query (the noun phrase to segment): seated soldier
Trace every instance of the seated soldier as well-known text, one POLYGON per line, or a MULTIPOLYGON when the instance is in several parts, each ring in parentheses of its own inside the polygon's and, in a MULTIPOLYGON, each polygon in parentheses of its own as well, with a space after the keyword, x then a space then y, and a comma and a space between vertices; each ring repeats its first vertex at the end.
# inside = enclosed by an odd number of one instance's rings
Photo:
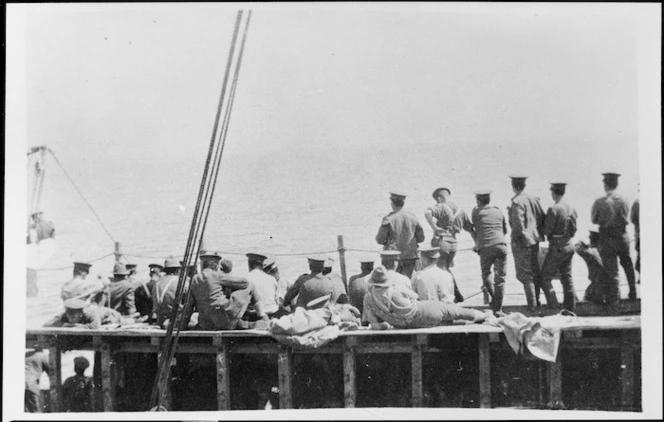
POLYGON ((64 313, 55 317, 51 320, 45 323, 43 327, 76 327, 94 329, 100 329, 104 325, 130 325, 143 321, 124 317, 118 312, 110 308, 102 307, 92 304, 80 299, 70 299, 64 302, 65 309, 64 313))
POLYGON ((114 276, 109 286, 110 302, 110 307, 124 315, 130 316, 136 313, 135 298, 135 290, 137 286, 126 278, 130 273, 126 268, 125 264, 117 261, 114 265, 113 274, 114 276))
MULTIPOLYGON (((181 264, 177 259, 171 257, 165 261, 164 270, 164 275, 154 284, 153 299, 153 315, 158 325, 162 328, 166 328, 172 315, 172 311, 175 303, 178 283, 180 278, 181 264)), ((187 288, 185 285, 185 295, 187 288)))
POLYGON ((494 319, 490 311, 482 312, 472 309, 464 308, 454 304, 431 300, 418 301, 417 293, 397 285, 388 284, 388 277, 386 269, 381 265, 372 272, 369 290, 364 299, 364 308, 363 320, 369 323, 372 329, 381 330, 392 328, 425 328, 450 324, 456 321, 482 322, 488 319, 494 319))
POLYGON ((374 260, 370 258, 366 258, 360 262, 361 268, 361 272, 358 274, 350 277, 348 283, 348 292, 350 304, 362 312, 363 308, 363 299, 368 290, 368 279, 370 278, 374 265, 374 260))
POLYGON ((284 298, 284 303, 288 305, 297 295, 296 307, 305 307, 307 303, 322 296, 330 295, 330 303, 336 303, 338 297, 346 292, 342 281, 336 277, 332 279, 323 274, 325 260, 319 258, 311 257, 308 258, 310 273, 301 275, 288 290, 284 298))
MULTIPOLYGON (((194 310, 198 311, 198 328, 202 330, 227 330, 251 328, 256 323, 249 323, 241 320, 250 304, 254 305, 262 321, 268 320, 266 314, 262 311, 260 296, 248 280, 243 277, 236 277, 217 269, 222 258, 215 252, 207 252, 201 256, 202 266, 202 272, 194 276, 190 285, 191 293, 184 312, 185 324, 189 323, 194 310)), ((233 265, 229 262, 224 262, 224 268, 230 270, 233 265)))
POLYGON ((73 274, 73 278, 62 286, 61 293, 61 298, 64 302, 69 299, 75 298, 87 300, 88 299, 95 303, 101 303, 105 301, 104 292, 106 286, 101 279, 87 279, 90 271, 91 264, 80 262, 74 262, 73 274))

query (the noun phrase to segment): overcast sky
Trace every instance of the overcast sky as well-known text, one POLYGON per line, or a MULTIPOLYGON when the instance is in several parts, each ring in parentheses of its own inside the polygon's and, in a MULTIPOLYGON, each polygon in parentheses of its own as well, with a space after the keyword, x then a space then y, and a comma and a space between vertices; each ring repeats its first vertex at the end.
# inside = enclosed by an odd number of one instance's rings
MULTIPOLYGON (((632 19, 610 6, 568 8, 505 5, 473 6, 423 4, 412 6, 375 4, 314 6, 274 5, 255 6, 229 136, 236 140, 229 145, 230 153, 287 148, 343 148, 354 143, 383 145, 453 141, 497 142, 596 140, 613 145, 637 140, 635 27, 632 19)), ((106 4, 68 5, 31 5, 26 16, 25 39, 27 145, 47 144, 62 155, 93 154, 104 144, 108 158, 131 151, 135 156, 192 154, 201 155, 210 135, 237 5, 106 4)))

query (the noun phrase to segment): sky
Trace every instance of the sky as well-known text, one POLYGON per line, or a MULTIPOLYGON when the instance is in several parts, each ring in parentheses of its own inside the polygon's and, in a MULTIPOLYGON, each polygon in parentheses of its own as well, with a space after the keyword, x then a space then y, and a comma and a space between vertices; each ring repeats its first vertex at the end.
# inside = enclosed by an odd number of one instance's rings
MULTIPOLYGON (((253 14, 229 134, 228 154, 237 157, 246 154, 279 153, 299 160, 332 152, 338 157, 358 146, 380 149, 415 148, 472 143, 494 148, 498 145, 523 146, 526 161, 542 146, 557 142, 563 151, 555 156, 562 161, 570 148, 569 167, 588 164, 574 158, 575 147, 612 169, 625 161, 637 165, 641 176, 642 218, 654 234, 651 264, 661 257, 661 53, 661 5, 657 4, 409 3, 252 3, 253 14)), ((77 179, 84 176, 76 166, 90 157, 111 164, 120 160, 166 162, 184 157, 202 157, 207 150, 236 12, 243 4, 146 4, 42 4, 7 5, 6 154, 5 210, 9 210, 5 222, 5 244, 24 240, 25 152, 29 146, 48 145, 77 179)), ((644 301, 644 316, 655 309, 656 322, 661 320, 661 267, 654 266, 651 295, 657 303, 644 301)), ((661 324, 652 336, 643 337, 643 347, 661 357, 661 324)), ((643 388, 644 404, 657 403, 661 414, 661 376, 656 389, 643 388)), ((22 255, 10 270, 5 269, 5 279, 23 279, 22 255)), ((3 335, 20 339, 24 332, 5 323, 3 335)), ((661 367, 643 373, 645 387, 655 374, 661 374, 661 367)), ((20 349, 7 351, 19 360, 20 349)))

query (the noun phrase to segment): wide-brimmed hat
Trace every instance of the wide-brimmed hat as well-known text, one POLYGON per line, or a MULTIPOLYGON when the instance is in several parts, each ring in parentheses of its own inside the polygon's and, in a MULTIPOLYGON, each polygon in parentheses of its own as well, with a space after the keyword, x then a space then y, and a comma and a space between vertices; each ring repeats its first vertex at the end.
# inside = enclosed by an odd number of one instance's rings
POLYGON ((129 272, 126 267, 124 263, 120 262, 116 262, 114 265, 113 270, 113 274, 116 275, 125 275, 129 274, 129 272))
POLYGON ((181 262, 175 258, 172 257, 165 260, 164 268, 166 269, 173 268, 180 268, 183 266, 179 263, 181 262))
POLYGON ((451 194, 451 192, 449 188, 445 187, 439 187, 433 191, 432 196, 435 199, 437 199, 439 195, 440 191, 444 190, 448 192, 448 194, 451 194))
POLYGON ((382 265, 381 265, 376 268, 375 268, 371 274, 369 281, 374 284, 382 284, 386 283, 388 279, 387 272, 386 268, 382 265))

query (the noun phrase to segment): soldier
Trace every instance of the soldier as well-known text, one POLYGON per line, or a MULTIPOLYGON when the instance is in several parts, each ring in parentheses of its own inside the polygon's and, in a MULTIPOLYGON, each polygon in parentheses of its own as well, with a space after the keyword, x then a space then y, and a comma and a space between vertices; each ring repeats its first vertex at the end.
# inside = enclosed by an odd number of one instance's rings
POLYGON ((549 242, 549 248, 542 269, 542 286, 547 300, 547 304, 550 309, 558 309, 558 303, 555 292, 551 284, 554 275, 559 271, 564 294, 563 308, 574 313, 576 301, 572 273, 572 260, 575 250, 572 240, 576 233, 577 225, 577 212, 563 200, 566 189, 566 183, 551 183, 551 192, 554 203, 547 211, 543 231, 549 242))
POLYGON ((103 282, 99 279, 94 279, 88 280, 87 277, 89 275, 91 264, 82 262, 74 262, 73 274, 73 278, 62 286, 61 293, 61 299, 65 301, 72 298, 78 298, 86 300, 90 299, 90 302, 100 303, 104 301, 104 291, 105 287, 103 282))
POLYGON ((380 253, 381 263, 386 269, 389 283, 395 285, 400 285, 407 289, 412 289, 412 280, 403 274, 398 272, 399 262, 401 253, 399 251, 389 250, 385 250, 380 253))
POLYGON ((465 220, 464 229, 469 232, 475 243, 474 251, 479 253, 483 285, 491 297, 491 308, 496 316, 502 316, 502 304, 504 295, 507 253, 507 247, 505 237, 507 230, 507 225, 503 215, 498 207, 490 205, 490 197, 491 191, 485 190, 475 191, 477 205, 472 211, 470 220, 465 220), (493 266, 495 277, 491 278, 491 270, 493 266))
POLYGON ((397 271, 409 278, 411 277, 416 266, 418 257, 417 255, 418 243, 422 243, 425 239, 423 230, 416 216, 410 212, 403 209, 405 199, 406 195, 395 193, 390 193, 390 197, 392 212, 383 218, 382 223, 376 236, 376 243, 383 245, 383 250, 396 250, 401 252, 401 259, 397 271))
POLYGON ((330 295, 330 303, 335 304, 340 295, 345 294, 345 289, 343 283, 336 279, 331 279, 327 276, 322 274, 325 260, 317 257, 310 257, 308 260, 310 273, 301 275, 288 290, 284 298, 284 303, 288 304, 297 296, 295 307, 305 307, 307 303, 322 296, 330 295))
POLYGON ((414 274, 412 282, 412 287, 418 296, 418 300, 436 300, 447 303, 454 303, 454 282, 451 273, 438 267, 437 263, 440 257, 439 247, 433 247, 420 250, 422 269, 414 274))
MULTIPOLYGON (((324 268, 322 272, 323 275, 326 275, 331 279, 335 280, 335 283, 341 283, 343 286, 343 280, 340 274, 336 272, 332 272, 335 260, 333 258, 329 257, 325 259, 324 268)), ((344 288, 345 290, 345 285, 344 288)))
POLYGON ((256 253, 247 253, 249 273, 246 278, 254 287, 258 292, 261 299, 261 307, 263 312, 270 318, 274 317, 280 309, 277 300, 278 283, 276 279, 263 271, 264 265, 264 261, 268 258, 264 255, 256 253))
POLYGON ((596 200, 591 208, 591 223, 599 225, 599 243, 598 247, 604 268, 608 273, 612 280, 609 291, 608 303, 612 306, 617 305, 620 299, 619 282, 618 259, 625 271, 629 286, 629 299, 636 299, 635 275, 630 255, 629 238, 626 231, 626 227, 628 223, 629 206, 624 197, 615 191, 618 186, 618 173, 609 172, 604 174, 603 182, 606 195, 596 200))
POLYGON ((175 302, 178 283, 182 266, 177 259, 171 257, 165 260, 164 269, 164 275, 154 284, 153 299, 153 314, 157 323, 160 327, 165 328, 170 321, 171 313, 175 302))
POLYGON ((44 411, 40 387, 40 379, 43 372, 50 373, 54 368, 50 368, 49 357, 42 349, 27 349, 25 355, 25 381, 24 404, 24 411, 32 413, 41 413, 44 411))
POLYGON ((137 279, 138 284, 135 291, 135 303, 137 311, 142 316, 146 315, 152 317, 153 297, 154 286, 161 276, 162 275, 161 270, 163 269, 163 265, 154 263, 149 265, 149 279, 147 282, 141 279, 137 279))
POLYGON ((640 220, 639 222, 640 214, 640 208, 639 199, 637 198, 634 202, 631 209, 630 214, 630 221, 634 224, 635 242, 635 248, 637 252, 637 259, 635 265, 635 269, 639 274, 639 278, 638 282, 640 283, 640 227, 640 220))
POLYGON ((99 329, 104 325, 118 324, 121 325, 132 325, 138 322, 142 322, 142 319, 136 319, 129 317, 124 317, 116 310, 88 303, 84 300, 78 299, 70 299, 64 302, 65 312, 55 317, 51 320, 45 323, 43 327, 75 327, 79 326, 91 329, 99 329))
POLYGON ((136 313, 135 298, 135 293, 136 285, 128 280, 129 270, 128 272, 124 263, 116 262, 114 266, 113 273, 114 277, 109 287, 110 295, 110 307, 124 315, 130 316, 136 313))
POLYGON ((277 282, 277 304, 279 308, 284 314, 288 313, 288 310, 291 304, 284 304, 284 297, 287 291, 290 286, 285 278, 280 277, 279 269, 276 263, 275 255, 268 255, 268 258, 264 262, 263 271, 267 274, 274 278, 277 282))
POLYGON ((374 266, 374 260, 369 258, 360 261, 360 274, 357 274, 350 277, 348 283, 348 289, 350 304, 355 307, 362 313, 363 299, 368 290, 368 281, 374 266))
POLYGON ((523 284, 529 311, 534 311, 539 304, 539 296, 541 280, 540 269, 538 261, 539 244, 542 240, 542 231, 545 215, 539 199, 524 192, 527 176, 510 176, 514 195, 511 200, 511 204, 508 208, 509 214, 509 222, 511 230, 511 246, 514 259, 517 279, 523 284))
POLYGON ((128 272, 128 274, 127 278, 130 282, 134 283, 138 281, 137 276, 137 264, 133 263, 126 263, 125 266, 128 272))
POLYGON ((184 314, 184 323, 188 324, 195 309, 199 312, 198 327, 202 330, 231 330, 239 328, 248 328, 252 326, 241 320, 250 304, 255 306, 258 314, 263 321, 268 318, 261 308, 261 297, 245 277, 236 277, 218 270, 221 259, 220 255, 213 251, 209 251, 200 256, 202 271, 194 276, 190 286, 191 290, 184 314))

